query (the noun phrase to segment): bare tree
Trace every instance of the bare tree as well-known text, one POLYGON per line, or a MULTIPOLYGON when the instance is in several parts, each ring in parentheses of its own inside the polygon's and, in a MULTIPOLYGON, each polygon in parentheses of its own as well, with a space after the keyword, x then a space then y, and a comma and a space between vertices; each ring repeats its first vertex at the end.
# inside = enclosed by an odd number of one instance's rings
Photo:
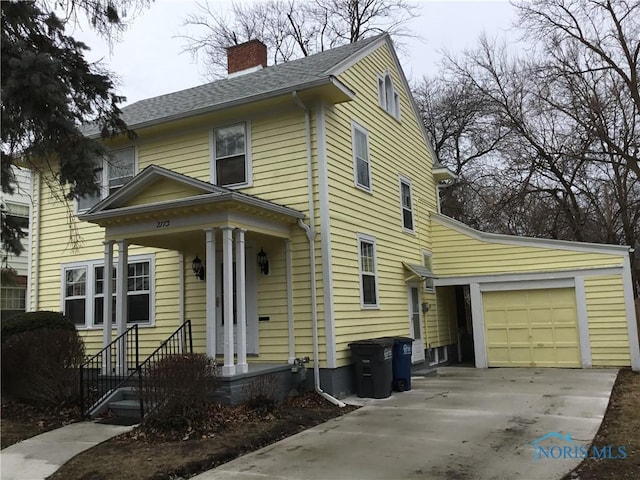
MULTIPOLYGON (((637 103, 638 55, 640 51, 639 4, 626 2, 538 0, 521 4, 521 25, 527 29, 528 49, 526 57, 510 54, 508 49, 482 38, 477 49, 467 52, 459 59, 448 56, 445 77, 448 85, 463 86, 475 100, 484 130, 481 138, 496 138, 492 155, 477 158, 461 148, 453 154, 444 148, 438 152, 454 166, 461 166, 462 178, 471 184, 471 191, 486 192, 474 198, 490 208, 493 201, 496 208, 482 212, 476 223, 487 225, 492 231, 584 241, 618 243, 640 248, 640 180, 638 160, 640 149, 640 110, 637 103), (487 157, 493 162, 494 172, 487 171, 487 157), (489 174, 478 178, 477 171, 484 170, 489 174)), ((474 135, 478 130, 477 120, 464 126, 463 136, 479 146, 484 144, 474 135)), ((436 135, 447 138, 447 128, 435 115, 433 121, 426 117, 436 135)), ((460 100, 442 88, 436 93, 450 106, 460 105, 460 100)), ((462 203, 461 217, 478 215, 478 209, 462 203)), ((640 264, 637 252, 632 262, 637 277, 640 264)), ((445 196, 442 202, 447 202, 455 199, 445 196)))
POLYGON ((397 37, 412 35, 406 24, 417 15, 417 7, 407 0, 268 0, 254 3, 232 3, 231 12, 225 14, 221 8, 213 6, 206 1, 197 5, 197 11, 188 15, 183 24, 186 32, 179 36, 186 41, 184 50, 202 63, 207 78, 214 79, 224 75, 226 71, 226 48, 257 38, 267 45, 271 64, 275 64, 316 53, 346 43, 352 43, 373 34, 387 32, 397 37))

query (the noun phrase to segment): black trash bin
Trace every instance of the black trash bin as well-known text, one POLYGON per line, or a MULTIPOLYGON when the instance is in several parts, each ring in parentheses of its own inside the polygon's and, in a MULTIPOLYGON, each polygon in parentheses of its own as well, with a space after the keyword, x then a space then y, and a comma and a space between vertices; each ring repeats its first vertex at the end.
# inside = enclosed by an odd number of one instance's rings
POLYGON ((408 337, 393 337, 393 350, 392 371, 393 379, 392 383, 394 391, 406 391, 411 390, 411 372, 412 344, 414 340, 408 337))
POLYGON ((393 339, 368 339, 350 343, 351 354, 355 364, 357 393, 358 397, 373 398, 386 398, 391 395, 392 383, 392 373, 393 339))

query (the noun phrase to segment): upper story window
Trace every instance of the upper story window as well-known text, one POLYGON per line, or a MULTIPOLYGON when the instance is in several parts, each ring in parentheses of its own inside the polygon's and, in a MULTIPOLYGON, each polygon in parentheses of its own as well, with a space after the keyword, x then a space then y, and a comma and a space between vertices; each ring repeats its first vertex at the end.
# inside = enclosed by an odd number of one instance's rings
POLYGON ((250 184, 250 158, 248 145, 250 145, 248 124, 244 122, 241 123, 215 128, 213 132, 213 154, 212 177, 215 184, 228 187, 239 186, 246 186, 250 184))
POLYGON ((388 113, 396 119, 400 121, 400 97, 394 86, 390 73, 388 71, 382 76, 378 76, 378 93, 380 106, 388 113))
POLYGON ((378 308, 377 268, 376 261, 376 249, 375 238, 366 235, 358 234, 359 258, 359 266, 361 294, 361 306, 364 308, 378 308))
POLYGON ((367 191, 371 191, 371 180, 370 163, 368 139, 368 132, 362 126, 353 123, 352 130, 353 153, 354 161, 354 180, 356 186, 367 191))
POLYGON ((98 159, 95 160, 96 181, 101 187, 100 191, 92 195, 86 195, 77 201, 77 208, 78 212, 86 211, 103 199, 117 191, 135 176, 136 171, 135 150, 134 146, 118 150, 112 152, 110 158, 98 159))
POLYGON ((403 229, 412 232, 414 231, 414 218, 411 187, 411 182, 408 178, 400 176, 400 195, 402 215, 402 221, 403 229))

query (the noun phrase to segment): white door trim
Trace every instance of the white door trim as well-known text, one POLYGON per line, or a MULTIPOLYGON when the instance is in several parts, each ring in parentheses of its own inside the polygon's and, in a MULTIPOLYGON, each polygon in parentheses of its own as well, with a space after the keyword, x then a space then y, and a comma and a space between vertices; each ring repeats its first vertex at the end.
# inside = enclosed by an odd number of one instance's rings
POLYGON ((423 317, 420 306, 421 294, 420 284, 416 283, 407 283, 407 297, 409 329, 410 333, 414 339, 412 346, 412 363, 420 362, 425 360, 425 353, 424 332, 423 317), (418 316, 419 341, 415 331, 413 317, 416 313, 418 316), (417 305, 413 304, 412 288, 416 290, 418 297, 417 305), (418 311, 413 311, 415 306, 418 311))

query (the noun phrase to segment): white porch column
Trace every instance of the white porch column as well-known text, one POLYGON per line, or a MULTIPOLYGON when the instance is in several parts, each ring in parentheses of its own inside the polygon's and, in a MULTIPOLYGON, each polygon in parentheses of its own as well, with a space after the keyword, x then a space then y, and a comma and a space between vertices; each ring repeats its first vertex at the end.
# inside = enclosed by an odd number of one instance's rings
POLYGON ((210 228, 205 230, 206 236, 206 248, 205 255, 206 269, 205 267, 206 289, 206 351, 208 356, 215 359, 216 353, 216 288, 215 283, 216 279, 215 240, 215 228, 210 228))
POLYGON ((240 229, 235 229, 236 263, 236 287, 237 309, 237 337, 238 347, 236 373, 244 373, 248 372, 247 355, 247 336, 246 332, 247 328, 246 321, 246 293, 245 242, 245 234, 246 230, 240 229))
MULTIPOLYGON (((128 243, 127 239, 117 240, 118 248, 117 281, 116 284, 116 320, 118 336, 123 334, 127 328, 127 296, 128 274, 128 243)), ((117 372, 122 374, 126 372, 126 343, 124 338, 117 344, 117 372)), ((105 319, 106 324, 110 319, 105 319)))
POLYGON ((234 354, 234 338, 233 315, 233 240, 232 235, 233 227, 222 227, 223 259, 223 285, 224 295, 223 299, 224 311, 224 364, 222 370, 223 376, 228 376, 235 375, 234 354))
POLYGON ((294 329, 293 306, 292 274, 292 254, 291 241, 288 239, 285 240, 285 256, 286 278, 287 302, 288 333, 289 353, 288 363, 293 364, 296 357, 295 354, 295 334, 294 329))
MULTIPOLYGON (((113 241, 104 241, 104 262, 103 285, 103 348, 107 347, 112 342, 112 330, 113 326, 111 321, 113 312, 112 298, 113 292, 113 285, 112 281, 113 275, 113 241)), ((104 375, 111 373, 112 369, 110 352, 104 351, 102 361, 102 372, 104 375)))

